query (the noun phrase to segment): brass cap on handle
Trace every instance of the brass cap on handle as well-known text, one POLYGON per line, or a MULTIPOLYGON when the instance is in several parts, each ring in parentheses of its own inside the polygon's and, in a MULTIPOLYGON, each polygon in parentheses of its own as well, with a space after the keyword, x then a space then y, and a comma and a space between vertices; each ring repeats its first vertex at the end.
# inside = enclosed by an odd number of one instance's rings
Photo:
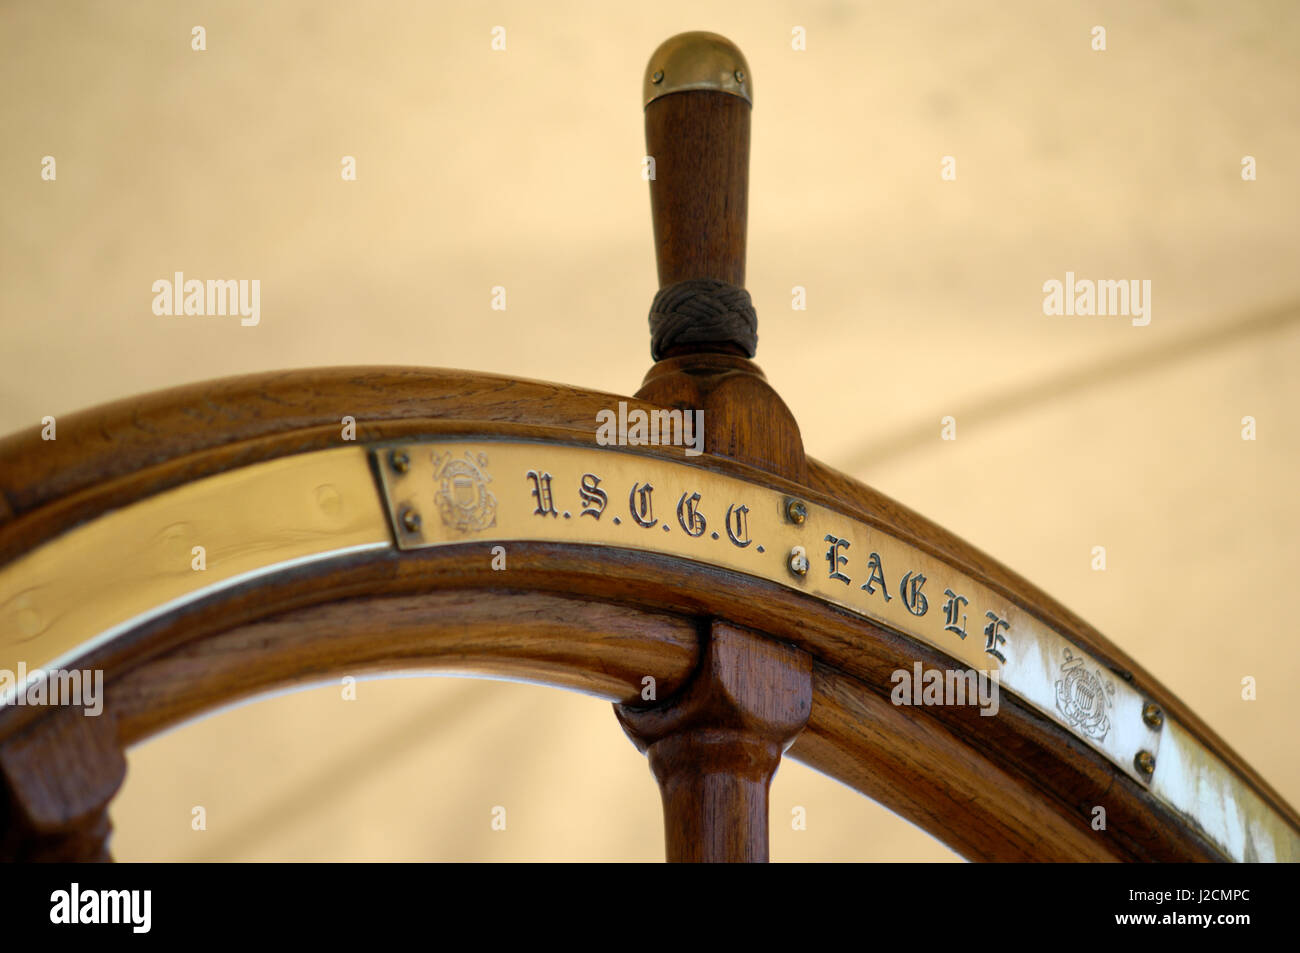
POLYGON ((643 82, 643 104, 648 106, 652 101, 672 93, 691 90, 712 90, 739 96, 752 106, 752 80, 747 62, 737 46, 721 35, 702 31, 692 31, 676 35, 666 40, 654 51, 647 65, 643 82))

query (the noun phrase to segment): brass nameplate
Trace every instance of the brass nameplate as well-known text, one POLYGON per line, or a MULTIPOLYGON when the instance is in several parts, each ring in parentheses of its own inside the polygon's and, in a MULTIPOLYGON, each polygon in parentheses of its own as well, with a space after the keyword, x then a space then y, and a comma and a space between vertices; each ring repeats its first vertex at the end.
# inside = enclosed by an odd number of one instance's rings
POLYGON ((549 541, 636 549, 679 557, 743 573, 802 591, 941 650, 969 669, 986 673, 1099 751, 1141 783, 1150 780, 1133 765, 1139 751, 1157 752, 1160 736, 1143 722, 1140 695, 1089 655, 1011 601, 939 559, 865 523, 774 490, 683 463, 621 451, 518 442, 440 440, 374 449, 397 545, 404 549, 472 542, 549 541))

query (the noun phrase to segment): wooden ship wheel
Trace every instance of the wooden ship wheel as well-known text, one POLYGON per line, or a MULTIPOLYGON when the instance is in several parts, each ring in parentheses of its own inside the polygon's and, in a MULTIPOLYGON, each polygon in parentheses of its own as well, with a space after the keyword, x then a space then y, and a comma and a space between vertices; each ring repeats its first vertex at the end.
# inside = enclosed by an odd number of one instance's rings
POLYGON ((254 375, 199 384, 103 406, 60 420, 56 442, 35 428, 0 441, 0 669, 13 672, 0 706, 0 856, 12 860, 109 860, 109 806, 125 777, 125 749, 198 714, 270 689, 366 673, 437 669, 527 680, 605 697, 661 787, 669 861, 762 861, 768 858, 768 786, 783 756, 809 764, 913 822, 969 860, 1300 861, 1300 817, 1199 718, 1114 644, 1026 580, 902 505, 806 456, 796 420, 755 363, 756 313, 744 288, 748 161, 753 79, 740 50, 712 33, 672 37, 651 56, 644 80, 645 127, 659 287, 650 312, 653 365, 630 397, 491 375, 421 368, 355 367, 254 375), (42 702, 76 669, 104 672, 103 714, 42 702), (923 691, 1001 692, 994 718, 973 704, 897 704, 903 680, 923 691), (1107 837, 1092 828, 1095 805, 1107 810, 1107 837))

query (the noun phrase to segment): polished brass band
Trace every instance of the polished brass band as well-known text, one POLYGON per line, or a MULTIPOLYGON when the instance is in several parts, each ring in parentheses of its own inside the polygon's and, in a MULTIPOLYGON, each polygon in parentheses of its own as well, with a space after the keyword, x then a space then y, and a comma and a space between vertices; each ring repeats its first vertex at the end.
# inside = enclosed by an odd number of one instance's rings
POLYGON ((356 446, 289 457, 209 477, 111 512, 65 533, 0 569, 0 705, 15 699, 14 671, 64 668, 109 639, 211 593, 301 564, 371 549, 481 544, 484 566, 512 541, 549 541, 654 552, 725 568, 789 587, 936 648, 955 660, 955 669, 993 672, 1007 690, 1090 746, 1193 824, 1230 859, 1300 861, 1300 835, 1232 770, 1172 718, 1143 717, 1144 698, 1086 651, 970 575, 886 532, 822 506, 686 463, 619 450, 505 440, 450 439, 369 448, 382 485, 376 487, 367 450, 356 446))
MULTIPOLYGON (((353 447, 283 458, 196 481, 104 515, 41 546, 0 570, 0 671, 56 669, 133 626, 212 593, 271 572, 364 549, 390 547, 391 540, 364 449, 353 447)), ((0 680, 0 705, 16 693, 9 680, 0 680)))
POLYGON ((726 38, 714 33, 696 31, 678 34, 663 42, 649 58, 643 82, 643 105, 672 93, 693 90, 712 90, 738 96, 752 105, 752 79, 747 62, 738 47, 726 38))

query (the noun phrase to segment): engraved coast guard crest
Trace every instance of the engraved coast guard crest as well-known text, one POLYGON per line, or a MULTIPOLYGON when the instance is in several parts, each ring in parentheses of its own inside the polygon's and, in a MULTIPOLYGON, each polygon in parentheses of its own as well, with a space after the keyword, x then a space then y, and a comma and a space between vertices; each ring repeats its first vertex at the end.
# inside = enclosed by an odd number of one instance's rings
POLYGON ((1075 658, 1067 647, 1064 651, 1065 659, 1060 669, 1061 679, 1055 683, 1057 707, 1069 726, 1098 741, 1103 741, 1110 727, 1107 711, 1111 707, 1115 690, 1113 681, 1101 679, 1100 675, 1087 669, 1083 658, 1075 658))
POLYGON ((494 526, 497 501, 486 485, 491 479, 486 470, 488 460, 486 454, 481 453, 475 458, 468 450, 461 459, 455 459, 451 452, 434 458, 434 479, 440 485, 434 499, 444 525, 461 532, 480 531, 494 526))

